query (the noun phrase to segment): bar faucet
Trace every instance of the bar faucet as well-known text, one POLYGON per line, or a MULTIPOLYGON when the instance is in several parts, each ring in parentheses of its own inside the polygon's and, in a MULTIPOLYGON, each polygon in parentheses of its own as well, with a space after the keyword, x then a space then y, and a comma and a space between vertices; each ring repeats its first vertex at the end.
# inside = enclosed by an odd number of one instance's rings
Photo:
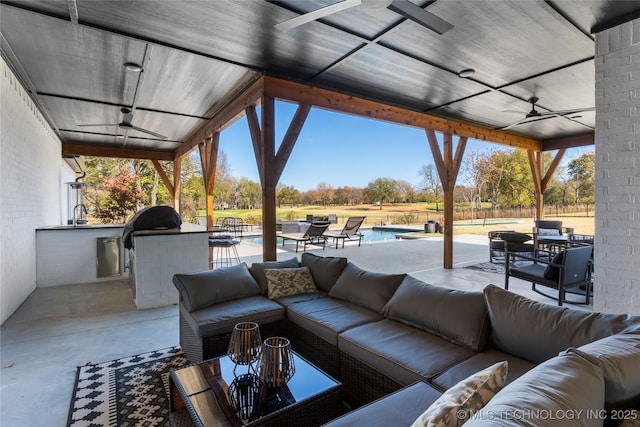
POLYGON ((82 215, 84 214, 88 214, 88 210, 84 204, 78 204, 74 207, 73 212, 73 225, 75 226, 79 224, 86 224, 86 220, 82 219, 82 215), (78 215, 78 208, 80 208, 80 215, 78 215))

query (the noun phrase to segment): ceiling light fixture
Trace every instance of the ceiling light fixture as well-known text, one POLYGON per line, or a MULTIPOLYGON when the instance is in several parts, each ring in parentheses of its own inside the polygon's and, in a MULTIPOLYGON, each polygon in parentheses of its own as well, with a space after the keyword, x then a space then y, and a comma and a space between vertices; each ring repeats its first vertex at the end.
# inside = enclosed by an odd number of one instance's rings
POLYGON ((142 70, 142 66, 138 64, 132 62, 128 62, 124 64, 124 65, 127 70, 134 72, 141 72, 142 70))
POLYGON ((472 76, 475 72, 475 70, 470 68, 468 69, 464 69, 458 72, 458 76, 461 78, 468 78, 472 76))

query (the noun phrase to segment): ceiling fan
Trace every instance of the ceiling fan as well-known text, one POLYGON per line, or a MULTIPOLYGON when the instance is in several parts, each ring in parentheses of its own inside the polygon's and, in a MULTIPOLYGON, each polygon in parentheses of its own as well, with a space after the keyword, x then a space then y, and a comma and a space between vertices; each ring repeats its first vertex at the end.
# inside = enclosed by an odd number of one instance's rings
POLYGON ((76 126, 81 127, 89 127, 112 126, 117 126, 122 129, 127 130, 131 129, 140 132, 148 134, 160 139, 167 139, 167 137, 149 130, 145 129, 132 125, 133 115, 130 109, 126 107, 122 107, 120 111, 123 113, 123 117, 122 122, 118 123, 104 124, 81 124, 76 126))
POLYGON ((594 111, 595 107, 580 108, 567 110, 551 111, 540 112, 536 110, 536 103, 540 100, 536 97, 531 97, 528 101, 532 107, 528 113, 518 110, 506 110, 502 112, 510 113, 525 114, 525 117, 514 122, 506 126, 497 128, 499 130, 505 130, 522 124, 555 117, 562 117, 574 121, 577 117, 570 117, 574 114, 589 111, 594 111))
POLYGON ((448 22, 427 11, 408 0, 342 0, 340 2, 309 12, 275 25, 278 30, 286 31, 304 24, 343 10, 358 6, 366 7, 374 10, 387 8, 439 34, 443 34, 455 27, 448 22))

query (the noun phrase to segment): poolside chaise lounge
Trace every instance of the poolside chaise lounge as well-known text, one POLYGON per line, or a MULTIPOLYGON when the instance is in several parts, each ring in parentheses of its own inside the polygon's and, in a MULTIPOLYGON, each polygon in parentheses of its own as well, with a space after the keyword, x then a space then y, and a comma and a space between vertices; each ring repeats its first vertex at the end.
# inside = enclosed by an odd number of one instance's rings
POLYGON ((356 217, 350 217, 347 221, 344 227, 340 232, 331 231, 325 232, 323 236, 333 238, 336 244, 336 250, 338 247, 338 243, 341 238, 342 242, 342 248, 344 248, 345 240, 358 240, 358 245, 360 247, 363 234, 358 231, 366 217, 364 216, 360 216, 356 217))
POLYGON ((301 233, 290 233, 277 235, 283 240, 283 247, 286 240, 292 240, 296 241, 296 253, 298 251, 300 241, 304 243, 304 249, 306 252, 306 244, 311 243, 322 244, 323 251, 325 248, 327 238, 324 234, 330 224, 315 224, 311 223, 305 232, 301 233))

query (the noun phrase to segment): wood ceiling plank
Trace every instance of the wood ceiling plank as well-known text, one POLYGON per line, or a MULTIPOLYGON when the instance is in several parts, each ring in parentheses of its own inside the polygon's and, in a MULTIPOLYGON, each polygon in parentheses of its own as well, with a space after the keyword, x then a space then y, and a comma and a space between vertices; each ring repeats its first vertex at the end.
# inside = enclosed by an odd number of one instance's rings
POLYGON ((379 103, 303 84, 270 77, 264 77, 264 93, 276 98, 303 104, 308 104, 318 108, 360 116, 422 129, 431 129, 438 132, 447 133, 516 148, 530 149, 536 151, 540 151, 540 141, 464 123, 429 115, 379 103))
POLYGON ((128 149, 100 146, 95 146, 72 144, 62 144, 62 156, 73 155, 105 157, 135 159, 151 160, 174 161, 174 155, 170 152, 155 151, 149 150, 128 149))

